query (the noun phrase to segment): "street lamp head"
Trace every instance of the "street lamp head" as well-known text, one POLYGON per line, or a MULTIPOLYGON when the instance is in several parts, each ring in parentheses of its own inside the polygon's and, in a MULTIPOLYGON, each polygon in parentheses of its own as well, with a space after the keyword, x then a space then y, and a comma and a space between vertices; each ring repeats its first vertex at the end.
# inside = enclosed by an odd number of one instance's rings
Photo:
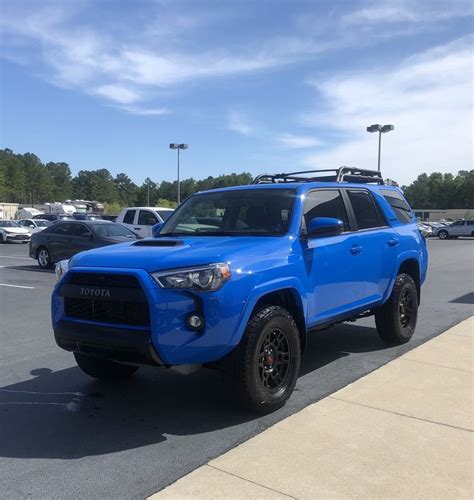
POLYGON ((183 149, 188 149, 188 144, 179 144, 179 149, 185 150, 183 149))
POLYGON ((388 124, 386 125, 385 125, 381 128, 381 132, 384 133, 394 130, 394 125, 388 124))
POLYGON ((380 124, 374 124, 366 128, 367 132, 368 132, 372 133, 381 131, 382 127, 380 124))
POLYGON ((169 146, 170 149, 177 149, 179 148, 179 144, 174 143, 170 143, 169 146))

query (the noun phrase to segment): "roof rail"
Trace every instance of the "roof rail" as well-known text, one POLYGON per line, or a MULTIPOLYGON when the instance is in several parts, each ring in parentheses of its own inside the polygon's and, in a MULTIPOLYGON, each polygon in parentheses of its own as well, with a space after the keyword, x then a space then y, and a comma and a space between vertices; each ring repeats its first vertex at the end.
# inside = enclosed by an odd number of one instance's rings
POLYGON ((259 174, 253 181, 254 184, 301 182, 341 182, 364 183, 371 183, 384 184, 381 172, 367 169, 361 169, 353 167, 342 166, 334 169, 324 169, 301 171, 287 173, 273 174, 259 174), (302 174, 317 174, 310 176, 302 174))

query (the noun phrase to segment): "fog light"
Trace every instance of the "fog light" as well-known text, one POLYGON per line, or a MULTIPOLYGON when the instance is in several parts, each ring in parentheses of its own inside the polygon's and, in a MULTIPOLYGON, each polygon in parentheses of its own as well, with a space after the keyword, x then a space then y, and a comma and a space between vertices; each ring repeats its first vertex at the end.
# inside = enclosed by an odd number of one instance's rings
POLYGON ((200 330, 203 326, 204 322, 202 316, 196 313, 192 313, 188 315, 187 320, 188 326, 192 329, 196 330, 200 330))

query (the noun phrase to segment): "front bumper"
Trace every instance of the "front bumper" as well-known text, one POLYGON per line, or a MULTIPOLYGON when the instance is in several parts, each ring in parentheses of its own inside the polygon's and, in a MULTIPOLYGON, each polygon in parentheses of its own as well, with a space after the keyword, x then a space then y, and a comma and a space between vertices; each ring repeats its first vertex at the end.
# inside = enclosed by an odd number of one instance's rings
POLYGON ((23 234, 11 233, 5 232, 6 240, 16 242, 14 241, 23 242, 29 242, 31 239, 31 234, 23 234))
MULTIPOLYGON (((216 292, 193 293, 187 291, 163 289, 158 286, 147 271, 140 269, 74 267, 68 271, 56 286, 52 298, 52 323, 58 345, 66 350, 84 352, 85 348, 92 354, 102 356, 124 361, 146 364, 180 365, 204 363, 218 360, 232 350, 239 341, 245 299, 240 293, 248 288, 239 286, 239 280, 234 283, 228 283, 216 292), (90 316, 81 318, 68 316, 67 312, 72 310, 65 301, 65 297, 68 293, 68 285, 74 273, 105 275, 124 275, 136 277, 145 296, 149 314, 145 320, 143 313, 135 322, 129 322, 129 316, 121 314, 122 308, 102 310, 107 313, 107 318, 98 320, 90 316), (196 332, 187 325, 187 315, 197 311, 204 317, 205 325, 202 331, 196 332), (133 360, 123 357, 123 347, 133 351, 133 360), (113 318, 118 318, 123 324, 116 324, 113 318)), ((128 299, 118 296, 117 300, 122 301, 124 310, 129 306, 128 299)))
POLYGON ((105 358, 128 363, 155 365, 159 366, 164 364, 157 354, 151 342, 151 334, 149 330, 142 331, 123 329, 118 329, 110 327, 67 321, 63 320, 58 322, 54 330, 56 344, 66 350, 105 358))

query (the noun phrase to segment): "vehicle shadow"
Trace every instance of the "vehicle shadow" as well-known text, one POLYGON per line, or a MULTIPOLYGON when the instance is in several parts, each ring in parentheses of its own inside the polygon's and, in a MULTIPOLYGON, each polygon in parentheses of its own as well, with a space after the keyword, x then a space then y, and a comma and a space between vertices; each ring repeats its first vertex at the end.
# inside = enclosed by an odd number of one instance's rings
MULTIPOLYGON (((254 414, 246 412, 238 407, 218 371, 203 369, 187 375, 164 369, 142 368, 133 378, 116 383, 108 383, 96 381, 86 376, 76 366, 54 372, 47 368, 41 368, 31 371, 32 379, 0 388, 0 457, 71 459, 104 454, 141 447, 162 442, 170 435, 184 436, 200 434, 231 427, 259 418, 254 414)), ((373 328, 351 325, 343 325, 326 332, 316 333, 310 342, 302 366, 301 375, 314 371, 352 352, 367 352, 385 348, 378 340, 373 328)))

